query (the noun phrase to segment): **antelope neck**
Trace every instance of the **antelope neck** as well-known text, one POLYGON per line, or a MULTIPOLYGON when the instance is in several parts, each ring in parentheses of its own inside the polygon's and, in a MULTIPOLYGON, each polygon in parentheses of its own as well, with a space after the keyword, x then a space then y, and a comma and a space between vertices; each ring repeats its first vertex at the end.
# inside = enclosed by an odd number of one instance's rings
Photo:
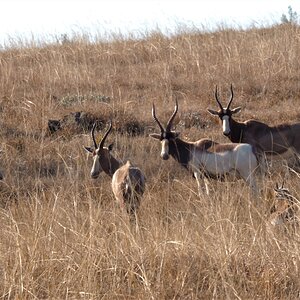
POLYGON ((190 160, 191 146, 192 145, 178 138, 174 139, 169 141, 169 154, 177 161, 183 166, 186 168, 188 168, 188 164, 190 160))
POLYGON ((241 143, 243 140, 243 133, 245 125, 246 124, 240 123, 231 118, 229 118, 230 133, 228 137, 230 138, 231 142, 236 143, 241 143))
POLYGON ((116 171, 121 165, 121 163, 114 157, 110 154, 109 156, 109 160, 105 164, 101 164, 101 162, 100 161, 101 167, 105 173, 111 177, 113 176, 113 175, 116 171))

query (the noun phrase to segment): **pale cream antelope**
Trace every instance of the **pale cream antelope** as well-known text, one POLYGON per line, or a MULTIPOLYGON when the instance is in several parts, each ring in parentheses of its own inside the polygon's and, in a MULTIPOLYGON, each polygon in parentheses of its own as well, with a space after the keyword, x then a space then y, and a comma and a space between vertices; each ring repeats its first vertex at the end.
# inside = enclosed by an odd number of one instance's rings
POLYGON ((201 139, 195 142, 188 142, 179 138, 179 133, 171 130, 173 122, 178 110, 178 104, 176 100, 174 112, 167 123, 165 129, 156 116, 154 103, 152 109, 152 116, 158 125, 161 132, 150 134, 151 137, 161 141, 161 158, 166 160, 171 156, 184 167, 192 172, 198 183, 199 192, 202 193, 204 190, 200 181, 203 177, 207 195, 209 191, 206 178, 210 178, 218 180, 225 180, 232 177, 235 179, 242 178, 251 187, 251 191, 258 196, 258 189, 256 179, 256 174, 259 169, 259 161, 256 155, 255 149, 252 145, 246 144, 236 144, 228 143, 223 145, 208 139, 201 139))
POLYGON ((219 111, 208 109, 208 112, 213 115, 218 116, 222 122, 223 134, 229 138, 234 143, 247 143, 255 146, 257 150, 267 156, 287 158, 292 157, 294 160, 299 162, 300 148, 300 123, 290 124, 282 124, 274 126, 270 126, 264 123, 252 119, 244 122, 238 122, 231 117, 241 111, 241 107, 237 107, 232 110, 230 107, 234 97, 232 84, 230 88, 231 94, 226 108, 223 107, 219 99, 217 86, 215 92, 215 99, 220 108, 219 111))
POLYGON ((102 171, 112 178, 112 190, 116 200, 120 206, 125 208, 130 215, 134 215, 140 205, 141 199, 145 189, 145 177, 143 173, 139 168, 132 165, 130 161, 127 161, 124 165, 111 154, 113 144, 111 144, 107 147, 104 147, 104 143, 112 128, 112 122, 110 122, 109 126, 102 139, 97 146, 97 144, 94 133, 96 125, 94 123, 91 134, 94 145, 94 149, 88 147, 84 147, 87 151, 93 154, 93 165, 91 171, 91 178, 97 178, 102 171))
POLYGON ((299 225, 299 218, 297 214, 299 210, 299 200, 291 194, 288 188, 284 187, 283 184, 280 187, 276 182, 276 186, 274 189, 275 196, 275 200, 273 205, 270 211, 269 221, 271 225, 275 226, 284 224, 285 225, 291 224, 292 225, 299 225))

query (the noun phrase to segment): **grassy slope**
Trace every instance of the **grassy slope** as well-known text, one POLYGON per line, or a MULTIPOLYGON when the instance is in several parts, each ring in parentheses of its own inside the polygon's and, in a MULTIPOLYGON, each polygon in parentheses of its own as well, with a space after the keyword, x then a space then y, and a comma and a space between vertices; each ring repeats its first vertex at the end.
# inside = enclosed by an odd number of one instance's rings
MULTIPOLYGON (((139 227, 133 230, 113 202, 109 178, 103 175, 95 182, 89 178, 91 161, 81 146, 91 144, 89 134, 65 133, 51 137, 47 133, 47 120, 60 117, 70 111, 81 110, 112 116, 119 126, 132 119, 145 123, 150 131, 154 123, 151 118, 151 104, 155 101, 158 116, 165 122, 173 109, 174 97, 178 97, 181 120, 191 112, 197 112, 204 128, 178 126, 183 137, 193 140, 209 136, 220 142, 228 141, 220 134, 220 124, 206 112, 207 107, 217 108, 213 95, 216 83, 220 88, 221 96, 226 102, 230 83, 234 85, 235 98, 233 106, 243 106, 239 120, 254 118, 273 124, 299 121, 300 79, 300 28, 292 26, 279 26, 268 29, 254 29, 247 31, 221 30, 215 33, 205 34, 191 32, 168 38, 158 33, 154 33, 139 41, 118 39, 113 42, 91 44, 84 40, 42 47, 24 48, 20 46, 0 53, 0 127, 2 155, 1 166, 5 173, 5 181, 1 183, 0 238, 0 294, 7 299, 59 298, 90 299, 188 299, 229 298, 255 299, 294 298, 299 296, 299 233, 266 230, 265 218, 272 201, 272 188, 281 175, 276 174, 264 183, 264 198, 250 206, 247 187, 242 183, 212 183, 216 192, 208 199, 197 196, 195 180, 171 160, 166 162, 159 159, 159 144, 145 135, 134 138, 118 134, 109 137, 109 141, 115 141, 115 155, 121 159, 130 158, 145 171, 148 181, 147 189, 139 214, 139 227), (111 100, 108 105, 96 100, 101 96, 108 96, 111 100), (87 101, 75 101, 83 95, 87 101), (75 99, 66 106, 65 99, 75 99)), ((299 197, 299 178, 287 173, 287 186, 299 197)))

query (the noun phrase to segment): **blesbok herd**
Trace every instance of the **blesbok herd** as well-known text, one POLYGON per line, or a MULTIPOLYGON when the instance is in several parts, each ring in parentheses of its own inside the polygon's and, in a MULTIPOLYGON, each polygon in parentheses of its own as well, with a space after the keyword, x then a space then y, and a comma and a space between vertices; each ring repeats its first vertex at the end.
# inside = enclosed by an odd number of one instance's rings
MULTIPOLYGON (((210 178, 218 180, 222 180, 231 175, 236 178, 242 178, 248 183, 254 193, 258 195, 257 185, 255 175, 259 168, 259 161, 254 147, 248 144, 234 143, 220 144, 209 139, 201 139, 195 142, 187 142, 179 138, 179 133, 171 130, 173 121, 178 110, 178 104, 176 100, 175 109, 165 128, 162 125, 156 116, 154 103, 152 109, 152 116, 157 123, 161 131, 159 134, 155 133, 150 135, 152 138, 159 139, 162 147, 161 156, 164 160, 168 159, 170 155, 183 166, 193 173, 198 183, 199 192, 202 192, 201 178, 210 178)), ((205 185, 206 193, 209 194, 209 188, 205 180, 205 185)))
MULTIPOLYGON (((282 156, 287 157, 291 155, 299 161, 300 149, 300 123, 290 125, 284 124, 273 126, 254 120, 248 120, 244 122, 238 122, 231 117, 241 111, 240 107, 232 109, 230 107, 233 100, 233 89, 232 84, 230 88, 231 94, 226 108, 220 103, 217 86, 215 90, 215 97, 220 109, 216 110, 208 109, 209 114, 218 116, 222 122, 223 134, 229 138, 232 143, 219 143, 206 137, 194 142, 185 141, 179 137, 179 132, 172 130, 174 120, 178 111, 178 101, 175 99, 175 108, 165 128, 157 117, 154 102, 152 106, 152 117, 160 129, 160 133, 151 133, 150 137, 160 140, 161 150, 160 157, 166 161, 171 155, 179 164, 192 173, 197 182, 199 194, 210 194, 209 179, 221 181, 243 179, 249 186, 253 196, 260 196, 257 180, 257 174, 263 175, 265 157, 282 156)), ((95 140, 95 123, 92 129, 91 135, 94 147, 84 147, 87 151, 93 154, 93 164, 91 172, 91 178, 97 178, 102 171, 112 177, 112 191, 117 201, 130 215, 134 215, 139 207, 145 188, 145 176, 139 168, 132 165, 128 160, 124 165, 111 154, 112 146, 104 147, 104 143, 112 128, 112 121, 99 144, 95 140)), ((275 196, 276 202, 271 210, 270 223, 276 225, 291 217, 298 205, 287 189, 282 186, 275 188, 275 196)))

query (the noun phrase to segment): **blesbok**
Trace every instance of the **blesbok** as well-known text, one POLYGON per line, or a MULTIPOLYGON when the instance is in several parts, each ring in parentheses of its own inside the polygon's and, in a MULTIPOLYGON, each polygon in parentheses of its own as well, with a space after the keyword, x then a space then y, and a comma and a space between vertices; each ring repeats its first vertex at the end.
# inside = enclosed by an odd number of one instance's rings
POLYGON ((219 111, 208 109, 208 112, 213 115, 217 116, 222 120, 223 134, 226 136, 234 143, 247 143, 253 145, 259 152, 264 154, 267 156, 287 158, 291 156, 299 162, 300 148, 300 123, 290 124, 282 124, 275 126, 270 126, 264 123, 252 119, 244 122, 238 122, 232 118, 233 115, 241 111, 241 107, 237 107, 232 110, 230 107, 234 97, 232 84, 230 88, 231 94, 227 107, 224 109, 219 99, 217 86, 215 90, 215 99, 220 107, 219 111))
POLYGON ((178 103, 176 99, 175 109, 167 123, 165 129, 156 116, 154 103, 152 107, 152 116, 161 130, 160 134, 154 133, 149 136, 161 141, 161 158, 167 160, 170 155, 184 167, 192 172, 197 181, 199 192, 203 191, 200 179, 204 178, 206 193, 209 194, 206 178, 210 178, 218 180, 226 180, 227 175, 233 175, 234 179, 243 178, 251 188, 252 192, 257 196, 258 190, 255 176, 259 168, 259 161, 256 155, 255 149, 252 145, 246 144, 236 144, 228 143, 223 145, 208 139, 201 139, 195 142, 188 142, 179 138, 179 133, 171 130, 173 122, 178 110, 178 103))
POLYGON ((91 171, 91 178, 98 178, 99 174, 103 171, 112 178, 112 190, 115 197, 120 206, 125 208, 130 215, 134 215, 137 209, 139 208, 141 199, 145 189, 145 177, 141 170, 137 167, 133 166, 129 160, 124 165, 111 154, 113 144, 111 144, 107 147, 104 147, 104 143, 112 128, 112 122, 110 122, 109 126, 102 139, 97 146, 97 144, 94 133, 96 125, 94 123, 91 134, 94 145, 94 149, 87 147, 83 147, 89 152, 93 154, 93 165, 91 171))
POLYGON ((293 196, 289 190, 282 185, 280 187, 276 182, 276 187, 274 188, 275 196, 275 200, 273 205, 270 211, 271 214, 269 218, 269 221, 271 225, 275 226, 283 224, 288 225, 288 224, 295 225, 299 225, 299 217, 296 215, 299 210, 299 206, 300 202, 297 198, 293 196))

